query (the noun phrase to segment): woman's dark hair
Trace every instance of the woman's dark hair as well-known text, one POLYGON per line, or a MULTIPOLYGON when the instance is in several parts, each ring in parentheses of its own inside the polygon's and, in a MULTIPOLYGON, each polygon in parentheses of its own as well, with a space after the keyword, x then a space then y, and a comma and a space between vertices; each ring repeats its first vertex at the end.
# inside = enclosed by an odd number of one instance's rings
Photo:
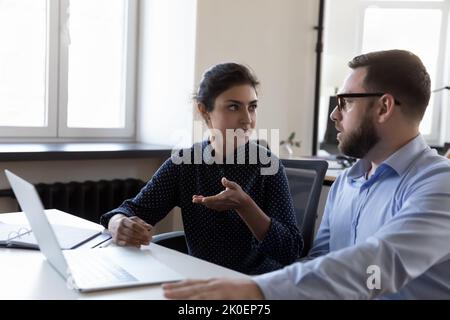
POLYGON ((220 94, 234 86, 243 85, 247 84, 252 86, 255 90, 259 83, 257 79, 247 67, 243 65, 235 63, 224 63, 222 64, 218 64, 212 67, 205 72, 199 86, 197 94, 194 94, 194 99, 197 103, 201 103, 205 106, 207 111, 210 112, 214 109, 214 104, 215 100, 220 94))
POLYGON ((404 114, 408 116, 412 119, 421 120, 424 114, 430 98, 430 77, 425 67, 419 58, 411 52, 403 50, 390 50, 369 53, 358 56, 349 62, 349 67, 353 69, 363 67, 367 67, 367 73, 364 81, 364 85, 367 90, 375 92, 385 92, 393 95, 397 100, 401 102, 400 107, 404 114))

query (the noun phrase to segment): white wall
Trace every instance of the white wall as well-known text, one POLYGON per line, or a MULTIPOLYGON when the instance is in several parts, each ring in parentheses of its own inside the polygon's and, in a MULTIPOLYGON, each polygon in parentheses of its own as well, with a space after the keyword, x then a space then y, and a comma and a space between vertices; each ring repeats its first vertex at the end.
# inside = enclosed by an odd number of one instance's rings
POLYGON ((249 65, 254 71, 261 82, 258 113, 258 128, 271 129, 280 129, 280 139, 286 138, 291 131, 296 131, 298 138, 302 140, 302 149, 298 153, 307 154, 311 153, 311 146, 313 122, 314 87, 315 73, 315 50, 316 32, 312 29, 317 22, 318 10, 318 1, 312 0, 208 0, 198 0, 196 59, 195 74, 197 86, 204 71, 211 66, 220 62, 233 61, 249 65))
POLYGON ((194 86, 195 23, 197 2, 193 0, 141 0, 140 4, 139 45, 137 107, 137 137, 138 141, 155 144, 173 146, 179 144, 187 146, 191 144, 192 120, 192 97, 194 86))
POLYGON ((318 1, 314 0, 299 1, 295 0, 197 0, 169 0, 165 1, 151 0, 142 0, 140 4, 140 44, 138 69, 137 120, 137 139, 143 142, 174 145, 177 139, 173 136, 176 131, 184 130, 184 136, 191 139, 194 110, 191 97, 204 71, 212 65, 227 61, 234 61, 247 64, 253 69, 262 84, 260 88, 260 106, 258 116, 258 127, 266 129, 280 129, 280 139, 286 138, 291 131, 296 131, 298 138, 302 140, 302 150, 297 150, 298 154, 309 154, 311 150, 315 70, 315 50, 316 33, 313 28, 317 21, 318 1))
POLYGON ((151 143, 175 145, 177 138, 170 138, 176 131, 185 130, 185 137, 191 138, 194 109, 190 99, 204 71, 212 65, 227 61, 235 61, 249 65, 255 72, 262 84, 260 88, 260 105, 258 117, 258 127, 266 129, 280 129, 280 139, 286 138, 291 131, 296 131, 298 138, 302 140, 302 150, 297 150, 298 154, 310 154, 312 136, 313 102, 315 67, 315 49, 316 33, 313 28, 317 21, 318 1, 312 0, 301 1, 295 0, 213 0, 169 0, 165 1, 151 0, 142 0, 140 6, 140 55, 138 67, 139 73, 137 129, 138 140, 151 143), (195 52, 195 72, 194 69, 194 50, 195 52))

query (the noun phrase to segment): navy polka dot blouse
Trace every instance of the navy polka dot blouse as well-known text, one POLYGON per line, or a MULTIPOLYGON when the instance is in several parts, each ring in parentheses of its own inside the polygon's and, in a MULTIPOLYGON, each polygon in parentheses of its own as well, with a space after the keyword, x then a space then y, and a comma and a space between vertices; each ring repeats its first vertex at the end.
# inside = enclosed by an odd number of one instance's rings
MULTIPOLYGON (((181 208, 186 241, 191 255, 234 270, 248 274, 260 274, 279 269, 293 262, 298 258, 303 246, 303 241, 295 222, 293 203, 289 191, 285 172, 280 160, 278 172, 271 175, 261 175, 261 168, 271 166, 261 164, 262 161, 249 161, 249 145, 255 146, 270 155, 270 151, 251 141, 234 152, 235 165, 225 160, 223 164, 212 163, 205 155, 198 164, 183 163, 178 165, 173 157, 167 160, 135 198, 127 200, 119 207, 101 216, 101 224, 107 228, 110 217, 119 213, 129 216, 136 215, 153 226, 166 216, 170 210, 177 206, 181 208), (271 225, 263 241, 258 241, 244 222, 234 210, 216 211, 199 204, 192 203, 193 194, 208 196, 216 195, 225 189, 220 182, 222 177, 238 183, 242 188, 271 219, 271 225), (245 164, 236 164, 237 158, 244 151, 245 164)), ((198 163, 194 159, 194 150, 202 150, 211 146, 208 140, 185 151, 191 153, 192 163, 198 163)), ((182 150, 178 156, 184 155, 182 150)))

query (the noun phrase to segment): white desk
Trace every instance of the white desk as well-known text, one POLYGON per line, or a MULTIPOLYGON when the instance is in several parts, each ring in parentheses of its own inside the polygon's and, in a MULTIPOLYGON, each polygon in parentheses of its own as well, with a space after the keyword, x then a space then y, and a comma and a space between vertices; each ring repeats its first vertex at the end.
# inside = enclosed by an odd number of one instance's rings
MULTIPOLYGON (((152 285, 140 287, 110 290, 90 293, 79 293, 66 287, 65 281, 49 264, 39 250, 0 248, 0 299, 164 299, 161 285, 152 285)), ((156 259, 166 264, 182 275, 188 278, 204 279, 221 276, 239 278, 243 278, 248 276, 226 268, 201 260, 155 244, 146 245, 142 250, 150 250, 156 259)), ((47 215, 52 223, 71 225, 102 230, 102 226, 57 210, 46 210, 47 215)), ((0 221, 7 223, 27 223, 23 213, 0 214, 0 221)))
POLYGON ((344 170, 345 169, 328 169, 325 176, 324 181, 324 185, 326 185, 331 186, 332 184, 336 179, 344 170))

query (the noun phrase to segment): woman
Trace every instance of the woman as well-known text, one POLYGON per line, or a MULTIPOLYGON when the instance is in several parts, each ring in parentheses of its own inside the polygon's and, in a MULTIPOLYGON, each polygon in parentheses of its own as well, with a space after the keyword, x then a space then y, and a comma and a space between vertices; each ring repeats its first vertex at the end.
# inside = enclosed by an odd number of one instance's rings
POLYGON ((256 88, 259 83, 246 67, 233 63, 224 63, 212 67, 204 75, 195 98, 200 113, 213 133, 209 139, 187 150, 194 159, 194 150, 202 150, 203 157, 199 163, 175 163, 172 158, 167 160, 135 198, 127 200, 118 208, 101 216, 101 223, 110 230, 114 242, 120 245, 148 245, 151 239, 150 232, 152 226, 165 217, 172 208, 178 205, 181 209, 186 240, 191 255, 247 274, 259 274, 275 270, 291 263, 299 256, 303 242, 295 223, 294 211, 285 173, 281 163, 277 172, 271 175, 261 175, 261 169, 265 167, 258 159, 257 163, 249 161, 249 151, 253 148, 264 148, 248 140, 256 124, 257 95, 256 88), (210 161, 221 159, 236 160, 242 156, 246 159, 244 164, 229 164, 230 161, 210 161), (227 141, 226 130, 238 133, 227 141), (212 152, 204 152, 207 147, 212 152))

